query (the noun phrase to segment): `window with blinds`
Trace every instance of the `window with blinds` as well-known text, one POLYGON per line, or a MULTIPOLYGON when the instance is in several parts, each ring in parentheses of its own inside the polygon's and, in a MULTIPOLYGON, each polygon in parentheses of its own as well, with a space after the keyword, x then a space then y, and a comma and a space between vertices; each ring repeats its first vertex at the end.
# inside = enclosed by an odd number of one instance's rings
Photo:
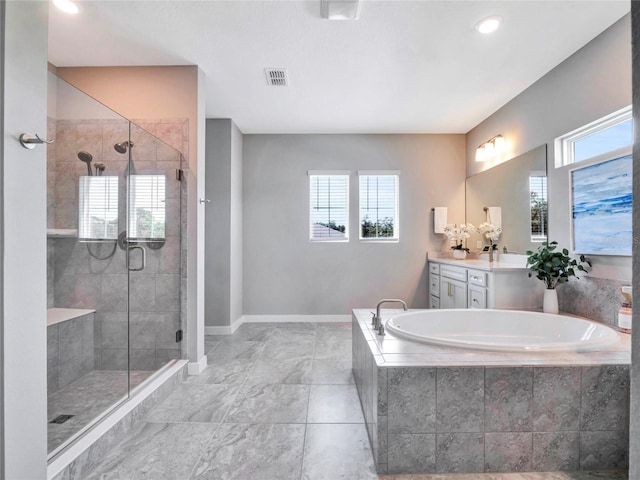
POLYGON ((309 212, 310 224, 310 241, 348 241, 349 237, 349 171, 308 171, 309 178, 310 206, 309 212))
POLYGON ((532 173, 529 178, 530 196, 530 220, 531 242, 542 242, 547 240, 548 211, 547 190, 547 178, 545 173, 532 173))
POLYGON ((165 238, 165 224, 166 200, 165 189, 166 179, 165 175, 131 175, 129 181, 129 196, 128 235, 130 239, 138 241, 157 241, 165 238))
POLYGON ((118 176, 79 176, 79 202, 78 233, 79 241, 96 241, 117 240, 118 234, 118 176))
POLYGON ((359 171, 359 212, 360 240, 399 241, 399 172, 389 172, 359 171))

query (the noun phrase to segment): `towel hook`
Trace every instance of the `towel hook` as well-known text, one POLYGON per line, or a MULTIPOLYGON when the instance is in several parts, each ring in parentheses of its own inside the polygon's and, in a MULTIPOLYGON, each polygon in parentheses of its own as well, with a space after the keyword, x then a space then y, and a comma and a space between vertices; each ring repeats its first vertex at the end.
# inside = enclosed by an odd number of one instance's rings
POLYGON ((54 143, 54 139, 50 140, 46 140, 42 138, 37 134, 35 134, 35 138, 25 133, 19 136, 19 140, 22 146, 27 149, 34 149, 36 145, 41 144, 50 144, 54 143))

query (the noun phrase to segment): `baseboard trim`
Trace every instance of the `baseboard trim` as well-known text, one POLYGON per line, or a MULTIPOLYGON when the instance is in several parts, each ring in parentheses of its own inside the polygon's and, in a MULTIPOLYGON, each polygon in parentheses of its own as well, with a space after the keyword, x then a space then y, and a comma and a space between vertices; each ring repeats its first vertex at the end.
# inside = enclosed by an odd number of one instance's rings
POLYGON ((243 323, 264 323, 268 322, 279 323, 289 323, 293 322, 304 323, 321 323, 344 322, 350 322, 352 317, 349 315, 245 315, 243 318, 243 323))
POLYGON ((244 322, 244 317, 240 317, 234 321, 230 326, 205 326, 205 335, 232 335, 244 322))
POLYGON ((207 356, 205 355, 196 362, 192 362, 188 363, 187 367, 187 371, 188 375, 192 376, 196 376, 201 374, 205 370, 207 366, 207 356))
POLYGON ((244 315, 233 322, 232 326, 205 326, 205 335, 231 335, 244 323, 290 323, 294 322, 301 323, 324 323, 347 322, 351 322, 351 315, 244 315))

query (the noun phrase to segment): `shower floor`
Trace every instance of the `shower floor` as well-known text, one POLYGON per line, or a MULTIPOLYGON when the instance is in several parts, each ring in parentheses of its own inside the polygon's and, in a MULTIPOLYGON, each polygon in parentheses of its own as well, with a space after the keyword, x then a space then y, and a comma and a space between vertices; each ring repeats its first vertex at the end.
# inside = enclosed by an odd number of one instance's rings
MULTIPOLYGON (((92 371, 86 375, 48 396, 48 451, 51 452, 110 408, 125 399, 128 391, 128 371, 92 371), (50 423, 59 416, 73 416, 62 423, 50 423)), ((141 383, 155 372, 149 371, 131 371, 131 389, 141 383)))

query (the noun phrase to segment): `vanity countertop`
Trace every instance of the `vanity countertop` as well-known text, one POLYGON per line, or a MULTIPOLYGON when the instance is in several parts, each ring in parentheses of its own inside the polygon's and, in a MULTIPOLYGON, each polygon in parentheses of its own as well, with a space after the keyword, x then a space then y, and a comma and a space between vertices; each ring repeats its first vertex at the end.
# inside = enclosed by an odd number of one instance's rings
POLYGON ((525 256, 523 261, 516 259, 501 262, 498 256, 498 261, 491 263, 487 260, 471 259, 459 260, 451 258, 433 258, 430 253, 427 260, 430 262, 444 264, 487 271, 516 271, 527 270, 525 256))

